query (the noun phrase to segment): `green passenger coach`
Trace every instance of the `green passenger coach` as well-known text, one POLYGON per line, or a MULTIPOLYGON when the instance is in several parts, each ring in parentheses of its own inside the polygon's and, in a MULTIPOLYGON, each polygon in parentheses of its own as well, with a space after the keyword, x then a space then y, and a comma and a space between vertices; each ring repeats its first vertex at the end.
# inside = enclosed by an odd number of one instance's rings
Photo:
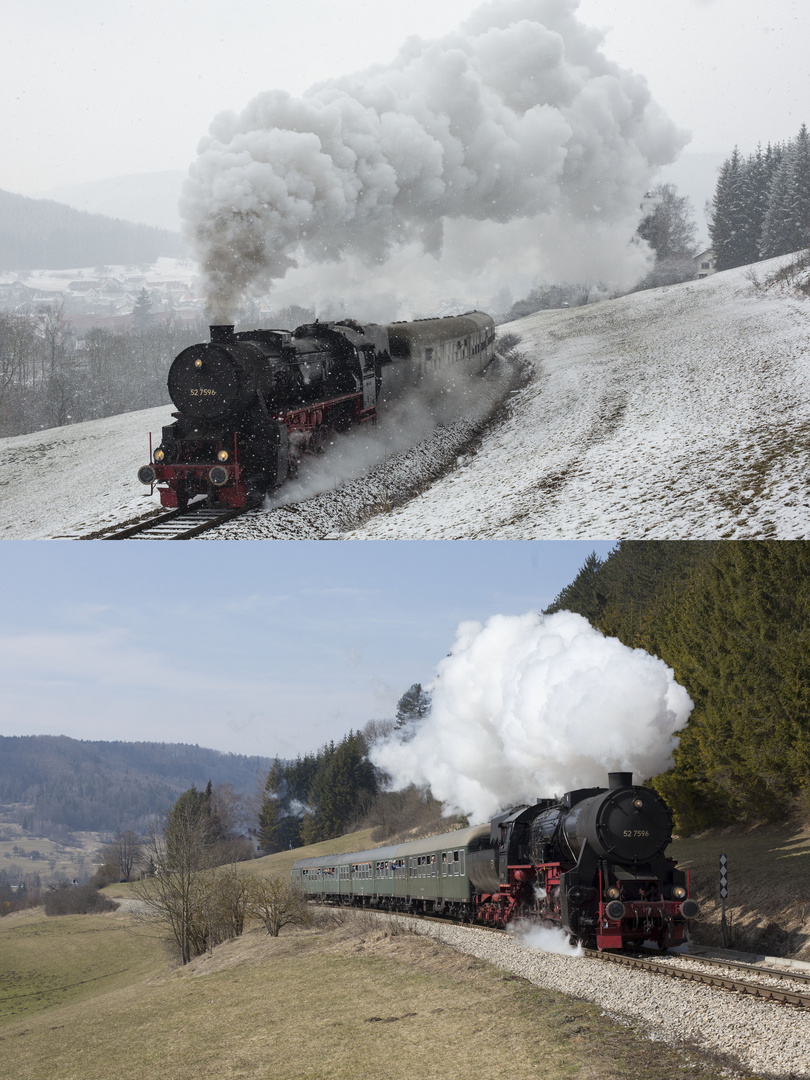
POLYGON ((292 868, 292 880, 312 898, 327 902, 405 911, 433 912, 460 915, 472 910, 472 889, 467 866, 469 853, 489 844, 490 825, 486 824, 399 844, 362 851, 298 860, 292 868))
POLYGON ((665 853, 672 839, 672 811, 654 790, 633 784, 631 772, 610 772, 607 787, 581 788, 497 812, 490 823, 405 843, 327 857, 300 859, 293 865, 292 878, 314 900, 417 913, 436 913, 502 927, 519 919, 559 929, 570 937, 600 949, 638 948, 651 943, 662 951, 685 942, 690 920, 699 915, 699 906, 689 895, 689 874, 665 853))

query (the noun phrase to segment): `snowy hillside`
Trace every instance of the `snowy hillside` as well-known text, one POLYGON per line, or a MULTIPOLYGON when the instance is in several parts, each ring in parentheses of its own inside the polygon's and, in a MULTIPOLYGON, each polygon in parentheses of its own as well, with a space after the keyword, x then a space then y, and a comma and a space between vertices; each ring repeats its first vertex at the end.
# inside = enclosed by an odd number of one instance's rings
POLYGON ((512 324, 536 365, 535 377, 514 406, 511 418, 485 440, 476 457, 416 500, 350 534, 357 538, 679 538, 810 537, 810 300, 781 287, 757 287, 781 262, 774 260, 756 267, 756 275, 743 268, 672 288, 638 294, 590 308, 537 314, 512 324))
MULTIPOLYGON (((532 379, 511 400, 505 415, 476 438, 482 419, 504 393, 504 385, 493 381, 460 404, 464 419, 434 428, 409 407, 385 418, 369 449, 365 432, 356 433, 308 469, 266 508, 221 528, 211 539, 310 538, 328 535, 362 539, 409 539, 627 537, 808 537, 810 528, 810 300, 782 286, 760 286, 779 260, 749 270, 738 269, 701 281, 631 296, 585 308, 539 313, 512 324, 533 367, 532 379)), ((147 435, 169 419, 169 407, 0 441, 3 462, 1 538, 16 539, 82 535, 106 523, 128 519, 156 506, 134 478, 138 466, 147 460, 147 435)))

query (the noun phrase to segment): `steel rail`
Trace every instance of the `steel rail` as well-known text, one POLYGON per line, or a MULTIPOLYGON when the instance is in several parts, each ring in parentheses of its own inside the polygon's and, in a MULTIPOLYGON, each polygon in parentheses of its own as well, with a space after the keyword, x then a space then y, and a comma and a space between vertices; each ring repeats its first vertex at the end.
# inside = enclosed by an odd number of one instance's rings
MULTIPOLYGON (((585 955, 603 962, 613 963, 624 966, 710 986, 734 991, 759 998, 810 1009, 810 995, 802 994, 783 988, 769 986, 759 983, 735 979, 718 973, 697 971, 621 953, 602 952, 595 950, 585 950, 585 955)), ((776 977, 782 979, 791 979, 791 974, 784 975, 780 972, 776 977)), ((702 962, 702 958, 688 957, 691 961, 702 962)), ((770 971, 766 973, 756 968, 760 974, 773 975, 770 971)), ((721 965, 724 961, 715 961, 721 965)))
POLYGON ((113 526, 106 530, 101 530, 82 539, 121 540, 182 540, 189 539, 248 512, 253 507, 229 508, 207 507, 203 501, 184 510, 173 510, 123 527, 113 526))

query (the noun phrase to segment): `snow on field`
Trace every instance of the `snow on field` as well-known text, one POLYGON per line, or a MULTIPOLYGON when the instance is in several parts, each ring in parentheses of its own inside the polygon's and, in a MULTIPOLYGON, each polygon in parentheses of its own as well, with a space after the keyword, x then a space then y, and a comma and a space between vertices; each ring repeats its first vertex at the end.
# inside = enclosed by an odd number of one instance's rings
POLYGON ((757 277, 744 268, 679 286, 637 294, 592 307, 535 314, 510 326, 523 336, 522 348, 536 362, 535 376, 513 407, 511 418, 485 438, 478 454, 419 498, 346 535, 354 539, 406 539, 626 537, 667 538, 808 537, 810 525, 810 300, 780 288, 763 289, 756 284, 779 264, 775 261, 757 268, 757 277))
MULTIPOLYGON (((363 446, 367 434, 358 432, 302 471, 304 476, 260 510, 221 528, 211 539, 311 538, 328 535, 359 539, 808 537, 810 528, 810 300, 782 288, 762 288, 743 267, 699 282, 637 294, 586 308, 539 313, 508 326, 522 336, 521 349, 534 365, 531 381, 512 398, 505 419, 486 430, 478 446, 470 446, 483 417, 504 387, 490 387, 465 404, 464 419, 402 437, 408 421, 401 414, 384 418, 370 454, 363 446)), ((147 458, 147 436, 169 420, 169 407, 2 440, 0 538, 26 539, 81 535, 156 507, 134 475, 147 458)), ((776 264, 761 264, 756 273, 761 281, 776 264)))
POLYGON ((0 539, 44 539, 85 534, 105 524, 110 525, 144 513, 160 505, 136 479, 137 468, 149 460, 149 431, 159 433, 162 425, 171 421, 171 406, 166 406, 0 440, 0 539))

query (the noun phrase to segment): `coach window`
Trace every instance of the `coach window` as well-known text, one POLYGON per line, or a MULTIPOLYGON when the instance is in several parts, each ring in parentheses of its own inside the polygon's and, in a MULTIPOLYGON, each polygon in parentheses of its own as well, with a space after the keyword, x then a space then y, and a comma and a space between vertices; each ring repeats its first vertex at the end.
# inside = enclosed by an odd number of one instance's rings
POLYGON ((459 873, 459 852, 454 850, 453 857, 454 855, 453 870, 453 875, 458 877, 459 873))

